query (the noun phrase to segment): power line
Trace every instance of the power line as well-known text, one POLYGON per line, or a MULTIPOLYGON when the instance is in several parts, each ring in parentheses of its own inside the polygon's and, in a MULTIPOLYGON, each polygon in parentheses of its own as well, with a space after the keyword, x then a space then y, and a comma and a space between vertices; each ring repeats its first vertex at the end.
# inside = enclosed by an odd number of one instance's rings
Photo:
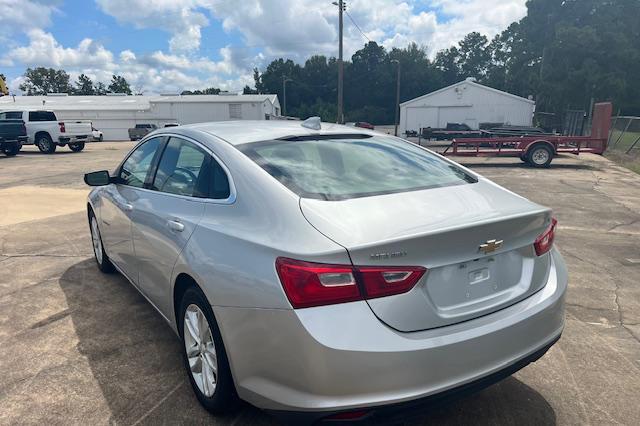
POLYGON ((368 36, 364 33, 347 10, 344 11, 349 18, 353 24, 358 30, 361 34, 367 41, 371 42, 371 41, 368 36))

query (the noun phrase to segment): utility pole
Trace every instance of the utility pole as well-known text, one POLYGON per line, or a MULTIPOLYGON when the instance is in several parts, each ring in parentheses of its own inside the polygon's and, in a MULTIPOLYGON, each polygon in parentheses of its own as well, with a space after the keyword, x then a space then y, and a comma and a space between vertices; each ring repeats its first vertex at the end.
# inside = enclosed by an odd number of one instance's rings
POLYGON ((395 119, 394 123, 395 127, 394 132, 394 136, 398 136, 399 113, 400 103, 400 79, 401 65, 399 60, 394 59, 390 62, 397 64, 397 73, 396 92, 395 115, 395 119))
POLYGON ((286 84, 288 81, 292 81, 293 80, 289 78, 284 75, 282 76, 283 84, 283 103, 282 114, 285 118, 286 116, 286 84))
POLYGON ((336 2, 335 0, 332 4, 338 6, 339 14, 339 46, 338 69, 338 96, 337 117, 337 121, 340 125, 344 123, 343 104, 343 74, 344 70, 343 65, 343 12, 346 7, 343 0, 339 0, 336 2))

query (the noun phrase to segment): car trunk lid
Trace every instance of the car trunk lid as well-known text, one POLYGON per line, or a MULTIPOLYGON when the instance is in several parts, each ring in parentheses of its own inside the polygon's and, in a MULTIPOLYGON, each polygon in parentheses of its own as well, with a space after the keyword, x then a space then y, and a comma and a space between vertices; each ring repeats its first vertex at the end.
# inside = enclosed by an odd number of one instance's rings
POLYGON ((427 268, 427 272, 413 289, 406 293, 367 300, 377 318, 399 331, 415 331, 444 326, 468 320, 501 309, 527 297, 541 288, 547 280, 549 269, 549 255, 536 256, 533 243, 550 223, 550 211, 481 178, 478 183, 446 188, 440 188, 336 201, 326 201, 302 198, 300 204, 302 212, 310 223, 322 233, 347 249, 354 265, 395 266, 421 266, 427 268))

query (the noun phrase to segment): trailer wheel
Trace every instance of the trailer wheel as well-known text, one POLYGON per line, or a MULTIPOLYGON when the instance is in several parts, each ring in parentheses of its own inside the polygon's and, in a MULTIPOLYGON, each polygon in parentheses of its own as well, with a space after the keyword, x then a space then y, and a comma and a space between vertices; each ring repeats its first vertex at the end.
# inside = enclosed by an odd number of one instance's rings
POLYGON ((549 166, 553 159, 554 154, 552 149, 546 144, 536 144, 528 150, 526 157, 530 165, 537 168, 545 168, 549 166))

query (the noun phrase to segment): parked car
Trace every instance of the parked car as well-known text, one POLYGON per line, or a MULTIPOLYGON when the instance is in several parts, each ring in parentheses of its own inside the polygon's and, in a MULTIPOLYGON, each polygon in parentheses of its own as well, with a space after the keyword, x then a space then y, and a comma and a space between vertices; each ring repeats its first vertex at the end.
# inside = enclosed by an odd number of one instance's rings
POLYGON ((2 152, 8 156, 15 156, 20 150, 23 143, 26 143, 27 139, 27 134, 25 125, 23 121, 18 119, 8 119, 4 118, 4 113, 0 113, 0 152, 2 152))
POLYGON ((367 122, 349 122, 344 125, 355 127, 366 128, 364 129, 374 130, 374 126, 371 124, 367 122))
POLYGON ((24 144, 35 144, 42 153, 53 153, 58 146, 63 147, 68 145, 71 150, 75 152, 82 151, 91 134, 92 123, 88 121, 75 121, 71 120, 59 121, 53 111, 45 110, 10 110, 1 113, 0 118, 15 119, 21 120, 25 123, 27 134, 27 142, 24 144))
POLYGON ((94 141, 102 142, 104 139, 102 131, 99 130, 93 127, 92 128, 92 137, 94 141))
POLYGON ((149 133, 159 128, 154 124, 136 124, 134 128, 129 128, 128 131, 129 137, 131 141, 140 140, 149 133))
POLYGON ((97 267, 104 272, 120 271, 157 309, 181 339, 184 365, 196 397, 212 414, 230 411, 238 397, 293 421, 377 419, 406 405, 413 406, 485 386, 508 376, 543 355, 563 331, 567 272, 563 259, 553 246, 556 223, 550 210, 517 195, 462 166, 407 141, 360 128, 321 124, 319 120, 303 121, 228 122, 207 123, 157 131, 136 145, 112 174, 102 170, 85 175, 85 182, 95 187, 88 196, 88 218, 97 267))

